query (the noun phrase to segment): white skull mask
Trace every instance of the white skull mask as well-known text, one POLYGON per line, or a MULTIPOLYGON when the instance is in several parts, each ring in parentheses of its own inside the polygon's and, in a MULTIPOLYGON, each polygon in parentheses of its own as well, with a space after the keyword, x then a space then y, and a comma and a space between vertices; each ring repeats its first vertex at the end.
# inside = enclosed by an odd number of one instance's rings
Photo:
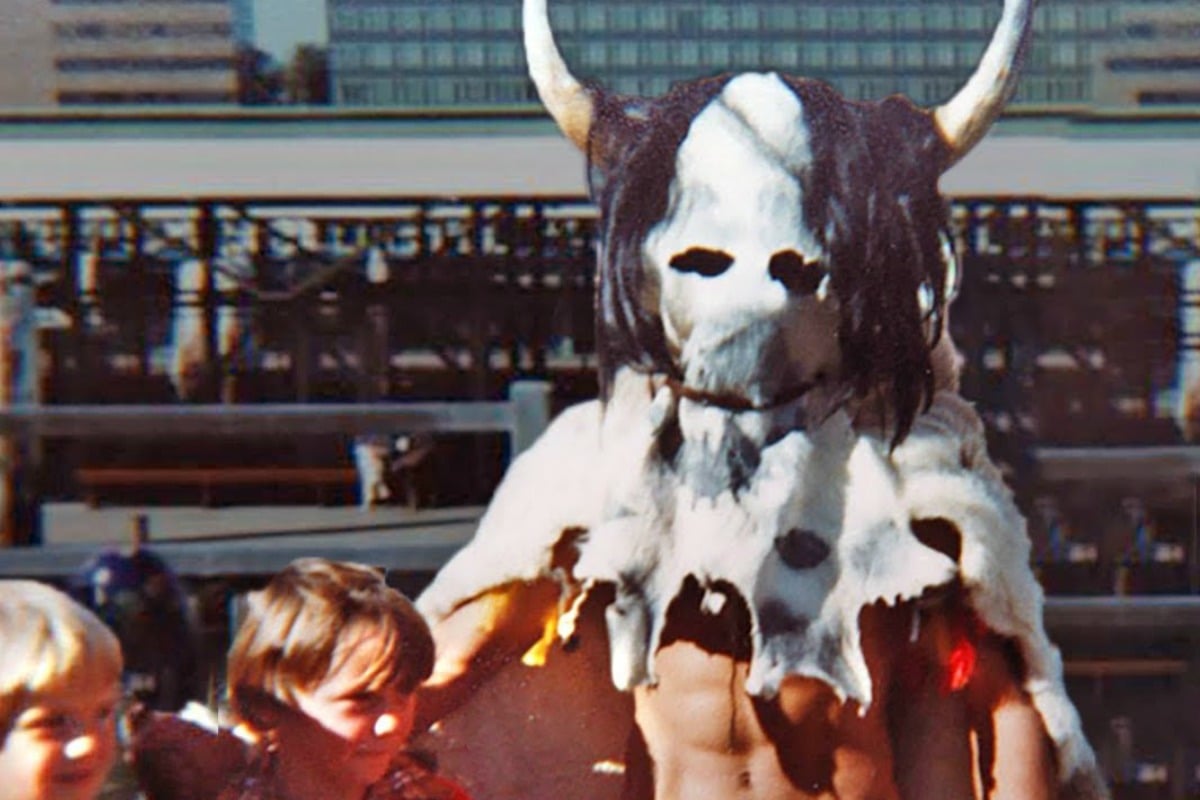
POLYGON ((658 283, 660 309, 667 342, 687 389, 715 400, 762 407, 784 401, 838 369, 838 310, 821 246, 804 221, 802 175, 812 159, 801 101, 775 74, 746 74, 733 79, 693 121, 678 151, 666 216, 648 233, 643 255, 649 275, 658 283))

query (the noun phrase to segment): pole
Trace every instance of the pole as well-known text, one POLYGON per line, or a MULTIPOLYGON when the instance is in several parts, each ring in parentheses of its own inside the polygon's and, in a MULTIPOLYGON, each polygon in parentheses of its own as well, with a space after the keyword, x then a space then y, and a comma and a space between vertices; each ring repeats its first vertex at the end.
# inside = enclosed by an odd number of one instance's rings
MULTIPOLYGON (((31 406, 39 401, 38 343, 35 310, 35 300, 30 266, 22 260, 8 259, 0 261, 0 389, 0 410, 14 405, 31 406)), ((34 448, 30 438, 18 432, 0 438, 0 462, 3 466, 3 478, 0 482, 0 545, 8 547, 35 543, 39 521, 34 448)))

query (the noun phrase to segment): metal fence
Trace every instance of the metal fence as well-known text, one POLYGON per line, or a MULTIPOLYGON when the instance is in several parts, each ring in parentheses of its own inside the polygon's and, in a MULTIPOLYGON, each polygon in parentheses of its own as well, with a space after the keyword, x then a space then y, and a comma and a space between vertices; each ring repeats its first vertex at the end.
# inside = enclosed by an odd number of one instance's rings
MULTIPOLYGON (((595 343, 593 321, 595 210, 584 198, 400 198, 388 199, 262 199, 26 201, 0 206, 0 254, 31 264, 41 336, 27 396, 48 406, 103 404, 325 404, 500 400, 514 379, 549 380, 556 405, 595 395, 595 343)), ((1200 336, 1191 263, 1200 262, 1200 201, 1006 198, 955 198, 950 207, 952 227, 963 264, 963 284, 952 318, 952 331, 965 356, 964 392, 980 405, 999 458, 1011 464, 1017 477, 1029 474, 1035 446, 1181 443, 1186 429, 1180 414, 1183 378, 1200 336)))

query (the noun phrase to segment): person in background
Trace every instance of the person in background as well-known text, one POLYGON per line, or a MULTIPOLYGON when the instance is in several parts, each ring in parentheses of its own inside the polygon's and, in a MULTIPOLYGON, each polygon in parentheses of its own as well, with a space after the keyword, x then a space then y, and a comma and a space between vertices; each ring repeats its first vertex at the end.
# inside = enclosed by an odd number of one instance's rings
POLYGON ((149 518, 143 513, 131 517, 130 545, 127 551, 107 548, 88 561, 74 577, 71 586, 71 595, 92 611, 114 631, 121 645, 125 660, 124 684, 127 692, 139 702, 155 710, 174 711, 181 709, 190 700, 198 700, 205 695, 205 676, 202 670, 196 631, 185 590, 178 576, 165 559, 150 547, 149 518))
POLYGON ((35 581, 5 580, 0 581, 0 796, 6 800, 92 800, 99 795, 117 755, 116 713, 121 694, 122 653, 116 636, 94 614, 58 590, 35 581))

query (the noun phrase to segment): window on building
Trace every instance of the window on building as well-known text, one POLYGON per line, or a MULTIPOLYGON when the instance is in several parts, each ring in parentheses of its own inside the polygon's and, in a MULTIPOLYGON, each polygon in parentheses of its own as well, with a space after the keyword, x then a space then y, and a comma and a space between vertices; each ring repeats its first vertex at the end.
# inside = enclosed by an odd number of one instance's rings
POLYGON ((603 41, 591 41, 584 43, 581 49, 581 54, 584 65, 593 69, 606 67, 608 63, 608 47, 603 41))
POLYGON ((342 104, 350 106, 360 106, 368 104, 368 93, 366 85, 358 80, 353 82, 342 82, 339 87, 340 100, 342 104))
POLYGON ((491 42, 486 51, 489 66, 506 67, 514 67, 522 62, 522 56, 519 45, 491 42))
POLYGON ((56 60, 55 66, 58 71, 66 73, 105 72, 142 72, 147 71, 164 72, 211 71, 232 70, 233 64, 231 57, 185 56, 146 56, 144 57, 87 57, 61 58, 56 60))
POLYGON ((731 24, 733 29, 743 31, 757 31, 760 27, 760 15, 758 7, 744 2, 733 9, 731 24))
POLYGON ((656 67, 661 67, 672 63, 671 50, 673 45, 669 42, 661 41, 650 41, 641 44, 641 64, 656 67))
POLYGON ((334 10, 330 17, 330 25, 333 32, 353 33, 360 31, 360 18, 357 12, 351 9, 343 9, 339 8, 334 10))
POLYGON ((829 19, 829 28, 836 32, 850 32, 860 30, 862 26, 861 24, 859 10, 852 8, 835 8, 830 10, 829 19))
POLYGON ((779 69, 794 70, 800 68, 800 52, 804 46, 798 42, 770 42, 766 47, 766 56, 770 61, 771 65, 779 69))
POLYGON ((455 29, 459 31, 477 32, 483 29, 483 10, 479 6, 471 5, 465 5, 453 9, 454 25, 455 29))
POLYGON ((455 53, 456 45, 449 42, 435 42, 428 45, 427 54, 431 66, 437 68, 448 68, 454 66, 455 53))
POLYGON ((390 14, 392 31, 398 33, 419 33, 422 29, 422 22, 420 10, 416 8, 407 6, 393 9, 390 14))
POLYGON ((607 19, 607 10, 604 6, 596 4, 588 4, 581 9, 581 21, 580 26, 582 30, 589 31, 601 31, 606 29, 608 24, 607 19))
POLYGON ((427 104, 437 106, 449 106, 453 104, 456 80, 448 78, 436 78, 429 81, 427 100, 427 104))
POLYGON ((704 5, 701 10, 701 16, 702 26, 705 30, 723 32, 728 31, 730 26, 730 17, 728 7, 721 5, 704 5))
POLYGON ((638 48, 636 42, 630 41, 622 41, 615 44, 612 49, 611 56, 611 61, 612 65, 624 68, 632 68, 638 66, 638 48))
POLYGON ((953 44, 947 43, 935 43, 923 45, 924 59, 924 67, 929 68, 940 69, 954 66, 955 53, 953 44))
POLYGON ((420 87, 421 85, 419 81, 412 79, 398 79, 394 81, 393 94, 396 100, 396 104, 400 106, 416 106, 422 103, 420 87))
POLYGON ((641 93, 647 96, 659 96, 664 94, 670 89, 670 81, 666 77, 660 76, 653 76, 643 80, 643 88, 641 93))
POLYGON ((880 7, 871 7, 863 10, 863 24, 866 31, 875 34, 889 33, 893 30, 894 14, 892 10, 880 7))
POLYGON ((897 45, 895 55, 895 67, 909 70, 913 70, 919 68, 923 68, 925 65, 923 45, 917 42, 909 41, 897 45))
POLYGON ((639 27, 643 30, 654 31, 668 30, 668 17, 667 8, 660 5, 647 5, 645 6, 638 6, 638 11, 641 19, 639 27))
POLYGON ((800 51, 801 61, 804 68, 825 68, 830 62, 829 55, 830 47, 824 44, 815 42, 805 44, 800 51))
POLYGON ((693 35, 699 33, 700 29, 700 15, 698 11, 694 9, 685 9, 679 11, 677 18, 677 23, 676 28, 679 35, 693 35))
POLYGON ((1047 10, 1049 17, 1049 26, 1052 31, 1076 31, 1079 27, 1079 17, 1077 7, 1073 4, 1066 4, 1058 3, 1050 6, 1047 10))
POLYGON ((1104 5, 1098 4, 1092 4, 1085 6, 1082 10, 1081 26, 1090 32, 1106 31, 1112 23, 1112 18, 1110 14, 1110 9, 1104 5))
POLYGON ((368 8, 361 11, 361 28, 364 32, 377 33, 387 33, 390 29, 390 17, 386 8, 368 8))
MULTIPOLYGON (((580 25, 576 8, 559 3, 552 4, 549 10, 551 19, 552 29, 557 32, 570 33, 578 30, 580 25)), ((514 21, 514 30, 519 29, 519 22, 514 21)))
POLYGON ((612 79, 610 83, 614 91, 621 94, 635 95, 639 94, 641 86, 639 78, 634 76, 621 76, 612 79))
POLYGON ((833 47, 833 67, 840 69, 853 69, 859 67, 859 57, 858 48, 854 46, 841 45, 833 47))
POLYGON ((693 68, 700 65, 700 53, 699 44, 694 41, 684 41, 678 43, 674 48, 674 54, 673 63, 678 66, 693 68))
POLYGON ((924 18, 921 9, 915 7, 908 6, 898 9, 896 15, 896 23, 897 31, 912 32, 918 32, 924 30, 924 18))
POLYGON ((1026 71, 1043 71, 1049 68, 1050 62, 1050 47, 1047 42, 1035 40, 1029 48, 1027 59, 1026 71))
POLYGON ((431 8, 426 9, 424 13, 425 23, 425 30, 431 32, 449 32, 453 26, 452 8, 442 5, 438 5, 431 8))
POLYGON ((464 68, 481 68, 485 66, 485 46, 482 42, 476 41, 470 41, 462 42, 460 41, 456 50, 457 60, 457 66, 464 68))
POLYGON ((369 60, 369 67, 376 69, 391 69, 393 65, 392 54, 392 47, 387 44, 380 43, 367 46, 367 57, 369 60))
POLYGON ((798 28, 800 24, 800 15, 795 7, 789 5, 785 6, 767 6, 762 12, 764 29, 772 32, 792 31, 798 28))
POLYGON ((423 64, 424 60, 423 45, 419 42, 407 42, 394 46, 393 51, 393 58, 394 64, 398 67, 407 69, 418 68, 423 64))
POLYGON ((940 32, 952 30, 954 26, 954 21, 953 10, 948 7, 931 7, 923 9, 924 23, 924 27, 926 31, 940 32))
POLYGON ((508 5, 490 5, 485 10, 486 28, 493 31, 516 31, 518 26, 516 9, 508 5))
POLYGON ((984 45, 980 43, 959 43, 954 45, 954 65, 959 68, 964 70, 964 73, 973 69, 978 63, 982 55, 984 45))
POLYGON ((1078 47, 1077 43, 1070 41, 1060 41, 1053 44, 1051 48, 1050 58, 1052 66, 1068 68, 1073 68, 1079 66, 1078 47))
POLYGON ((1106 62, 1108 69, 1114 72, 1164 72, 1195 71, 1200 70, 1200 56, 1184 55, 1186 56, 1155 56, 1114 58, 1106 62))
POLYGON ((739 68, 754 68, 762 66, 762 56, 759 41, 739 41, 734 43, 731 49, 732 60, 730 65, 739 68))
POLYGON ((638 30, 639 26, 638 11, 636 7, 631 5, 618 5, 610 8, 610 23, 612 30, 622 32, 629 32, 638 30))
POLYGON ((732 59, 729 41, 719 40, 711 40, 702 43, 702 57, 705 63, 718 67, 728 66, 732 63, 732 59))
POLYGON ((456 83, 454 88, 455 92, 455 101, 459 103, 480 104, 489 101, 489 96, 488 85, 482 81, 477 81, 467 80, 456 83))
POLYGON ((955 27, 968 32, 980 32, 988 30, 987 23, 983 7, 964 4, 953 10, 957 19, 955 27))
POLYGON ((875 69, 888 69, 893 67, 895 61, 893 44, 887 43, 869 43, 861 47, 861 59, 864 66, 875 69))

